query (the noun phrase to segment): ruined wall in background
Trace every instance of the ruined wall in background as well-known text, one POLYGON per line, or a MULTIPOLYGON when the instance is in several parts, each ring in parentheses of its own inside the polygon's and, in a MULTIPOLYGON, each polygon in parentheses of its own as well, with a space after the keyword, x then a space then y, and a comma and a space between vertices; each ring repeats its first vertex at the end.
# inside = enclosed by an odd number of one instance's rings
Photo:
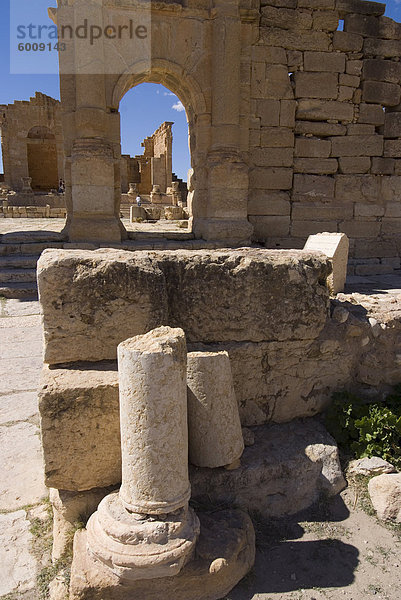
POLYGON ((163 122, 153 135, 146 138, 142 143, 142 147, 144 147, 144 153, 135 157, 139 164, 140 178, 139 189, 139 193, 145 195, 150 195, 154 185, 159 185, 161 193, 166 193, 167 187, 171 186, 172 180, 172 147, 173 141, 172 128, 173 122, 163 122))
POLYGON ((48 191, 52 188, 57 188, 59 178, 63 180, 64 168, 64 157, 60 102, 37 91, 35 96, 28 101, 17 101, 10 105, 0 105, 0 125, 2 136, 2 152, 5 180, 5 184, 15 191, 20 191, 22 187, 21 177, 32 177, 33 188, 39 191, 48 191))
POLYGON ((248 213, 254 228, 254 240, 265 243, 268 247, 302 247, 307 236, 321 231, 344 232, 351 238, 350 270, 358 274, 384 273, 400 266, 401 238, 401 25, 383 16, 385 5, 361 0, 262 0, 259 41, 252 47, 250 59, 243 58, 243 72, 251 89, 249 163, 251 168, 248 213), (342 21, 344 31, 337 30, 342 21))

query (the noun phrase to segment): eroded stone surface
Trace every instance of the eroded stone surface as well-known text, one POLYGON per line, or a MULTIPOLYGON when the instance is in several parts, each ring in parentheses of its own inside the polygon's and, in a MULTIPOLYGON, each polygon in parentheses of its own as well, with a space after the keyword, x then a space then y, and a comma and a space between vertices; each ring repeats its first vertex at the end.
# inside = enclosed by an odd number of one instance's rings
POLYGON ((374 507, 377 513, 378 518, 382 520, 390 520, 401 524, 401 473, 392 473, 390 474, 383 474, 373 478, 369 482, 368 487, 371 500, 374 507))
POLYGON ((50 250, 46 250, 42 255, 38 263, 38 280, 40 300, 42 307, 45 343, 44 360, 50 364, 86 360, 116 359, 117 346, 123 339, 144 333, 167 322, 167 310, 165 280, 162 272, 152 260, 146 255, 139 261, 135 254, 111 250, 101 251, 101 255, 92 252, 73 250, 56 255, 50 250), (116 259, 111 263, 109 259, 112 255, 116 259))
POLYGON ((189 460, 196 466, 213 468, 231 464, 238 460, 242 454, 244 447, 237 402, 234 389, 230 361, 227 352, 214 353, 213 352, 188 352, 187 384, 188 389, 189 460))
POLYGON ((43 368, 39 396, 39 405, 41 417, 41 431, 44 454, 46 486, 77 491, 116 484, 121 481, 121 462, 120 431, 117 364, 100 363, 95 366, 79 364, 70 369, 50 369, 46 366, 43 368))
POLYGON ((355 460, 350 462, 348 468, 348 474, 355 474, 360 475, 371 476, 386 473, 392 473, 397 470, 388 462, 378 457, 374 457, 368 458, 366 457, 361 459, 355 460))
POLYGON ((214 342, 313 339, 322 329, 327 316, 328 296, 325 281, 329 271, 328 258, 301 251, 275 251, 244 249, 229 251, 170 251, 129 253, 115 250, 81 251, 46 250, 38 262, 38 278, 40 298, 42 306, 45 343, 45 362, 50 364, 81 360, 95 361, 115 358, 117 344, 128 337, 145 333, 156 326, 167 325, 184 328, 188 342, 214 342))
POLYGON ((100 600, 105 597, 111 600, 125 600, 128 593, 134 598, 146 598, 146 600, 158 600, 162 597, 177 600, 217 600, 225 596, 250 569, 254 563, 255 543, 253 526, 248 516, 239 511, 222 511, 209 515, 200 515, 201 531, 194 558, 177 576, 160 578, 149 581, 141 580, 122 585, 117 576, 99 562, 89 556, 86 549, 87 532, 77 532, 74 542, 74 559, 71 576, 70 600, 100 600))
POLYGON ((334 496, 346 486, 341 470, 336 443, 321 424, 313 419, 304 421, 296 421, 286 424, 251 428, 255 438, 255 444, 245 448, 239 469, 228 471, 222 468, 213 470, 191 467, 190 474, 193 498, 201 502, 212 503, 217 506, 229 504, 262 514, 266 517, 282 516, 295 513, 311 505, 321 492, 334 496))
POLYGON ((184 330, 161 326, 144 335, 129 339, 118 346, 118 364, 120 395, 120 417, 122 460, 122 482, 120 497, 124 506, 132 512, 155 515, 170 513, 186 505, 190 496, 188 473, 188 441, 186 367, 186 343, 184 330))

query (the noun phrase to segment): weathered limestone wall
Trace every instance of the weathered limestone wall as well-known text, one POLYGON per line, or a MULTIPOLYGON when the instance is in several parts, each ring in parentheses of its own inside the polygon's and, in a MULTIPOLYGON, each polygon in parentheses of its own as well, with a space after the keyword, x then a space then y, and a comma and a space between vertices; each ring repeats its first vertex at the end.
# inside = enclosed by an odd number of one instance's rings
POLYGON ((17 101, 10 105, 0 105, 0 124, 5 183, 11 189, 19 192, 22 188, 21 177, 32 177, 32 184, 34 189, 49 190, 58 187, 58 180, 64 178, 64 158, 63 139, 60 102, 36 91, 35 97, 27 101, 17 101))
POLYGON ((249 218, 255 228, 253 238, 271 247, 302 247, 307 236, 321 231, 344 232, 351 238, 351 271, 359 274, 387 272, 400 267, 401 235, 401 111, 401 41, 401 25, 384 16, 385 5, 361 0, 262 0, 259 40, 252 48, 251 57, 246 67, 250 89, 250 162, 252 166, 248 210, 249 218), (337 30, 339 23, 343 23, 343 31, 337 30))
MULTIPOLYGON (((86 182, 77 180, 79 169, 67 175, 68 232, 72 241, 120 241, 125 234, 119 221, 119 163, 121 158, 119 104, 126 91, 144 82, 162 83, 181 98, 187 112, 193 173, 191 188, 191 224, 196 237, 228 244, 246 245, 252 239, 273 248, 302 247, 308 235, 322 231, 343 232, 351 238, 351 270, 357 273, 384 272, 400 267, 401 229, 400 195, 401 123, 400 25, 383 16, 386 5, 363 0, 223 0, 202 2, 184 0, 174 3, 157 3, 151 7, 151 33, 146 56, 134 61, 123 44, 119 61, 111 63, 111 55, 104 51, 106 77, 62 75, 62 97, 69 126, 65 146, 68 165, 81 164, 83 146, 92 153, 93 174, 86 182), (86 185, 85 203, 78 199, 78 187, 86 185), (101 190, 95 181, 96 170, 104 174, 101 190), (99 195, 103 196, 102 213, 98 215, 99 195), (88 96, 92 99, 90 112, 87 106, 88 96)), ((99 3, 99 14, 124 6, 135 19, 135 7, 129 1, 99 3)), ((141 174, 149 184, 152 175, 147 164, 141 174)), ((61 67, 70 60, 66 53, 61 54, 61 67)), ((96 53, 100 55, 103 42, 99 41, 96 53)))
POLYGON ((45 339, 45 365, 42 376, 40 406, 48 485, 62 489, 82 490, 114 484, 120 467, 118 429, 118 383, 115 358, 120 341, 158 326, 168 325, 185 329, 189 351, 228 352, 232 368, 235 392, 243 426, 257 426, 273 422, 280 423, 317 415, 329 401, 333 391, 346 388, 363 393, 377 393, 399 382, 399 356, 401 352, 400 312, 396 304, 383 306, 377 298, 340 295, 330 303, 325 281, 329 271, 327 258, 317 253, 259 250, 217 251, 159 251, 130 253, 116 250, 83 251, 46 250, 38 262, 38 278, 45 339), (99 463, 96 469, 89 468, 94 461, 99 463), (89 446, 84 453, 82 444, 89 446))
MULTIPOLYGON (((119 342, 162 325, 183 328, 187 339, 189 388, 202 396, 213 377, 211 370, 197 366, 195 388, 192 357, 229 356, 242 427, 247 427, 242 465, 237 470, 190 468, 193 497, 261 511, 268 516, 290 514, 311 504, 322 490, 333 495, 344 487, 335 443, 314 417, 327 405, 334 391, 346 388, 369 396, 385 391, 388 386, 399 382, 399 358, 401 354, 401 315, 396 299, 383 302, 380 296, 340 295, 330 301, 326 281, 331 269, 323 254, 300 251, 242 249, 238 250, 160 251, 129 252, 105 249, 92 252, 81 250, 46 250, 39 260, 38 277, 45 341, 44 365, 40 386, 40 414, 47 486, 71 492, 71 513, 78 516, 74 493, 84 492, 89 499, 108 494, 104 487, 121 484, 119 385, 116 356, 119 342)), ((215 413, 226 410, 220 401, 215 413)), ((197 427, 197 417, 188 430, 197 427)))
POLYGON ((0 207, 0 218, 66 218, 66 208, 51 207, 50 205, 44 206, 8 206, 4 205, 0 207))
POLYGON ((173 122, 164 122, 154 133, 142 142, 144 149, 143 155, 136 156, 134 160, 138 161, 139 169, 139 182, 138 189, 140 194, 146 195, 150 195, 154 185, 159 186, 161 193, 166 193, 168 186, 171 186, 172 180, 172 147, 173 141, 172 128, 173 122))

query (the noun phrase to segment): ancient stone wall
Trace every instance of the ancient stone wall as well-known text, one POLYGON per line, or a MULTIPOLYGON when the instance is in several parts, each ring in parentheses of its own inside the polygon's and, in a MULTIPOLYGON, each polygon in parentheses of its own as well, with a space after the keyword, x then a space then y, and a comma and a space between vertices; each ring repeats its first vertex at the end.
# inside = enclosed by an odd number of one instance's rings
POLYGON ((254 239, 272 247, 302 247, 307 236, 320 231, 345 232, 351 239, 351 271, 358 274, 387 272, 400 267, 401 233, 401 106, 400 102, 401 62, 401 25, 383 16, 385 5, 361 0, 262 0, 259 39, 252 49, 251 59, 246 66, 251 93, 250 106, 250 191, 248 207, 249 218, 254 226, 254 239))
MULTIPOLYGON (((274 251, 261 249, 127 252, 110 248, 93 252, 81 250, 45 250, 38 263, 38 279, 45 340, 44 365, 40 394, 41 423, 47 486, 76 491, 120 483, 121 469, 119 434, 118 376, 115 360, 119 343, 127 337, 142 334, 162 324, 184 328, 189 351, 228 352, 232 368, 235 393, 243 426, 264 426, 270 423, 283 423, 316 415, 328 404, 333 392, 346 388, 370 397, 380 394, 399 382, 399 357, 401 349, 400 311, 395 300, 381 301, 380 296, 340 295, 330 301, 325 281, 330 270, 327 258, 323 254, 301 251, 274 251)), ((266 448, 262 455, 264 463, 271 454, 266 448)), ((209 491, 213 489, 211 473, 208 469, 209 491)), ((291 493, 285 503, 291 504, 295 496, 291 493)), ((290 445, 297 444, 290 433, 290 445)))
POLYGON ((60 102, 41 93, 36 92, 35 96, 28 101, 17 101, 10 105, 0 105, 0 125, 5 184, 15 191, 20 191, 22 187, 21 177, 32 177, 32 189, 39 191, 57 189, 59 180, 64 178, 64 157, 60 102))
POLYGON ((173 122, 164 122, 154 133, 142 142, 144 149, 143 155, 136 156, 134 160, 138 161, 139 169, 139 181, 138 190, 140 194, 146 195, 150 195, 154 185, 159 186, 161 193, 166 193, 168 186, 171 186, 172 180, 172 144, 173 142, 172 129, 173 122))

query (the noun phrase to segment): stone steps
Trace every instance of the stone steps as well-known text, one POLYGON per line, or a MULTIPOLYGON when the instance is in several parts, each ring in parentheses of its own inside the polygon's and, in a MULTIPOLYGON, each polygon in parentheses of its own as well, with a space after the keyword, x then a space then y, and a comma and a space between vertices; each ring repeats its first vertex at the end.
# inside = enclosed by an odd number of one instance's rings
POLYGON ((119 244, 86 244, 70 243, 63 241, 61 233, 44 231, 14 232, 0 235, 0 295, 9 298, 19 298, 37 296, 36 273, 36 264, 42 252, 47 248, 66 249, 75 249, 82 248, 94 250, 100 247, 112 247, 130 251, 147 250, 173 250, 185 247, 189 249, 208 248, 214 248, 219 245, 213 242, 207 243, 201 240, 195 240, 193 233, 184 230, 167 232, 154 231, 134 231, 128 232, 128 239, 119 244))
POLYGON ((36 255, 11 254, 7 254, 0 257, 0 270, 7 269, 36 269, 36 267, 39 255, 35 254, 36 255))
POLYGON ((17 283, 27 283, 36 282, 36 268, 32 269, 20 268, 10 268, 4 269, 0 267, 0 284, 17 283))
POLYGON ((10 299, 15 299, 28 298, 37 299, 37 286, 36 282, 26 282, 18 283, 10 282, 5 285, 0 282, 0 297, 4 297, 10 299))

